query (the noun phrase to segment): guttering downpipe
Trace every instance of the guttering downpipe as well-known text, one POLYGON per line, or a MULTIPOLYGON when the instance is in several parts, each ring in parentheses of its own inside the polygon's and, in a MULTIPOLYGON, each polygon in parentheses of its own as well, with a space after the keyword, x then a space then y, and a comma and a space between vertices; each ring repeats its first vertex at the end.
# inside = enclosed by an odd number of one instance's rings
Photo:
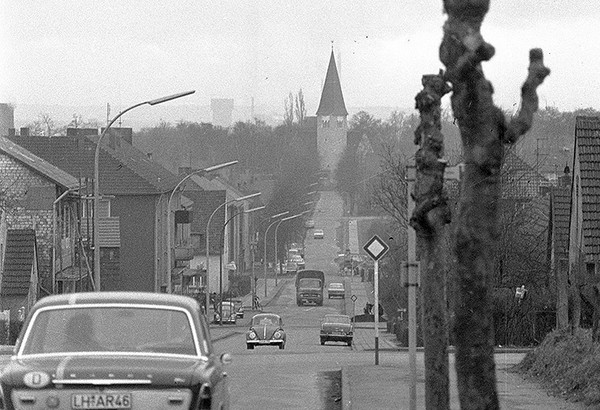
POLYGON ((55 294, 56 265, 56 226, 57 222, 56 217, 56 206, 58 202, 59 202, 67 195, 72 191, 72 188, 68 188, 65 192, 58 197, 53 203, 53 236, 52 259, 52 284, 51 288, 52 294, 55 294))

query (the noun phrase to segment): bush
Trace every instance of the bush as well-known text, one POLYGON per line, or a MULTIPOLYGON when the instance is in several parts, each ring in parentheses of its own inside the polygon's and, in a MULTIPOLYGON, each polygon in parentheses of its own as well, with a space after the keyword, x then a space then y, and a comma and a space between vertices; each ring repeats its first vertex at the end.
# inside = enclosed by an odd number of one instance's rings
POLYGON ((600 405, 600 344, 592 342, 591 330, 585 329, 579 329, 573 334, 566 330, 562 331, 554 331, 548 334, 541 344, 526 356, 513 370, 522 374, 533 377, 545 384, 556 394, 572 401, 580 401, 588 405, 600 405))

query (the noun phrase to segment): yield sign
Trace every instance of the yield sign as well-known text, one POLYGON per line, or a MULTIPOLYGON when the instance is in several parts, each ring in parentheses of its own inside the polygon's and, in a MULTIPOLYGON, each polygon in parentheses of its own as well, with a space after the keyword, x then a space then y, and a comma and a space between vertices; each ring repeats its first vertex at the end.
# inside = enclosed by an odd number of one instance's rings
POLYGON ((364 245, 363 249, 368 253, 370 257, 376 261, 380 259, 389 249, 389 246, 384 242, 376 235, 375 235, 364 245))

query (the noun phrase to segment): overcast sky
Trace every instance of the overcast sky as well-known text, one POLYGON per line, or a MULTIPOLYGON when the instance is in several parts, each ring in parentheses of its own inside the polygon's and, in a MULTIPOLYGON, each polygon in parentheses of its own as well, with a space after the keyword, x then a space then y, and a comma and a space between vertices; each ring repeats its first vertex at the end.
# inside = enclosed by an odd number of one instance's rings
MULTIPOLYGON (((309 115, 316 110, 332 44, 341 74, 343 90, 347 106, 389 106, 412 110, 422 74, 436 72, 442 67, 438 55, 443 23, 442 0, 307 1, 261 0, 173 1, 1 0, 0 101, 18 104, 92 105, 120 107, 194 88, 197 93, 176 104, 208 105, 211 98, 234 98, 236 105, 249 106, 253 96, 257 105, 283 106, 283 101, 290 91, 303 90, 309 115)), ((485 39, 497 48, 495 57, 484 65, 486 76, 494 84, 496 104, 508 109, 518 104, 520 87, 526 75, 529 48, 543 47, 546 65, 553 71, 539 90, 541 103, 567 111, 588 107, 600 108, 600 3, 594 0, 493 0, 482 29, 485 39)))

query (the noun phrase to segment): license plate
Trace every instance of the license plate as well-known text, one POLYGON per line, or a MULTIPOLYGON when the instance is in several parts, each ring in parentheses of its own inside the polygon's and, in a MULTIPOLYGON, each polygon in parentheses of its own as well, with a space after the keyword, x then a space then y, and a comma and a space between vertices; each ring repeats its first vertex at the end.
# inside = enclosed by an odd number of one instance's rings
POLYGON ((131 409, 131 404, 132 402, 130 393, 91 393, 87 394, 72 394, 71 399, 72 409, 131 409))

